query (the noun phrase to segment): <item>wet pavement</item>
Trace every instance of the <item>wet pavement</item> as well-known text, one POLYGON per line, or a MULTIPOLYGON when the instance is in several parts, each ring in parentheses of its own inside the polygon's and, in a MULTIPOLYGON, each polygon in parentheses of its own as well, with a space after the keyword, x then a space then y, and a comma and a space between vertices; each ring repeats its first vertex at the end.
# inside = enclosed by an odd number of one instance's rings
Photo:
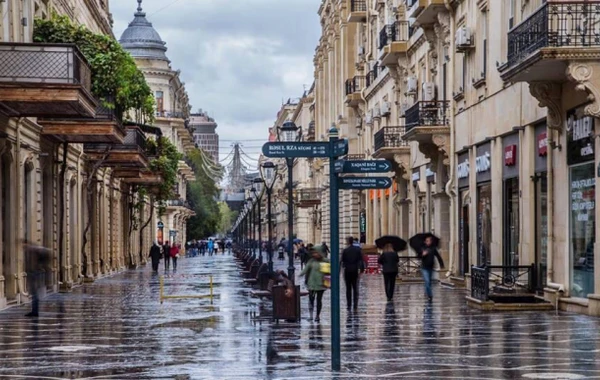
MULTIPOLYGON (((0 313, 0 378, 65 379, 321 379, 561 379, 600 378, 600 320, 575 314, 545 312, 491 313, 466 308, 463 291, 435 287, 433 304, 426 303, 421 285, 398 285, 394 303, 388 304, 383 293, 383 281, 379 275, 363 275, 359 311, 347 314, 342 296, 342 372, 330 373, 330 354, 329 293, 324 297, 325 306, 320 325, 305 319, 299 323, 272 323, 270 319, 270 301, 249 297, 251 288, 243 284, 231 255, 180 259, 178 272, 165 278, 165 294, 188 294, 203 295, 209 293, 209 274, 213 276, 215 297, 212 306, 209 298, 159 301, 159 278, 147 268, 124 273, 77 288, 68 294, 54 294, 44 300, 39 319, 24 318, 28 306, 11 308, 0 313)), ((305 309, 308 300, 304 297, 301 303, 305 309)))

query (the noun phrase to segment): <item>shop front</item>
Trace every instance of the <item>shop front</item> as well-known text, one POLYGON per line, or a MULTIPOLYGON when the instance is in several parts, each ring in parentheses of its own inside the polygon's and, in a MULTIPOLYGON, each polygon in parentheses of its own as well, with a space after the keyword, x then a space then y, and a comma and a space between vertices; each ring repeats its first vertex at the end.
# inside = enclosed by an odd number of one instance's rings
POLYGON ((476 148, 475 170, 476 174, 477 192, 477 266, 491 265, 492 220, 492 198, 491 167, 492 163, 491 156, 491 143, 486 143, 476 148))
POLYGON ((548 230, 548 201, 547 170, 548 141, 546 123, 535 126, 535 145, 533 150, 535 153, 535 172, 532 178, 534 182, 534 196, 535 218, 534 222, 535 234, 535 262, 538 274, 537 279, 536 290, 542 292, 546 285, 547 275, 548 230))
POLYGON ((458 275, 463 278, 469 271, 470 262, 469 258, 470 230, 469 216, 470 210, 469 181, 470 168, 469 157, 469 152, 467 151, 458 155, 457 174, 459 198, 459 203, 458 207, 459 213, 459 219, 458 223, 459 229, 459 247, 458 270, 458 275))
POLYGON ((503 138, 503 150, 504 154, 503 161, 503 217, 504 221, 503 240, 503 265, 512 267, 520 265, 519 249, 519 239, 520 225, 519 221, 520 215, 519 166, 518 160, 519 144, 519 134, 515 133, 503 138))
POLYGON ((595 232, 595 181, 594 118, 583 115, 583 109, 580 108, 567 113, 567 161, 569 168, 569 185, 570 205, 569 230, 571 271, 570 276, 570 296, 585 298, 590 294, 594 293, 594 254, 595 232))

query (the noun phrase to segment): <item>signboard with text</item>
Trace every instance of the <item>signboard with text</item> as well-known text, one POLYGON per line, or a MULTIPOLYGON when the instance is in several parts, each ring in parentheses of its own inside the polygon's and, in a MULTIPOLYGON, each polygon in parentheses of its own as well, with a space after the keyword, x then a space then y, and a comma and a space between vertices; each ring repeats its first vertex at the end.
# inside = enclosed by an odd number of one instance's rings
POLYGON ((339 177, 338 180, 338 185, 340 189, 362 190, 369 189, 386 189, 392 186, 392 180, 387 177, 339 177))
POLYGON ((262 151, 265 156, 271 158, 297 158, 304 157, 308 158, 313 157, 320 157, 324 158, 330 156, 329 142, 295 142, 291 143, 285 142, 270 142, 263 145, 262 151))
POLYGON ((336 173, 384 173, 389 172, 392 168, 391 163, 387 160, 354 160, 350 161, 342 160, 337 160, 335 164, 336 173))

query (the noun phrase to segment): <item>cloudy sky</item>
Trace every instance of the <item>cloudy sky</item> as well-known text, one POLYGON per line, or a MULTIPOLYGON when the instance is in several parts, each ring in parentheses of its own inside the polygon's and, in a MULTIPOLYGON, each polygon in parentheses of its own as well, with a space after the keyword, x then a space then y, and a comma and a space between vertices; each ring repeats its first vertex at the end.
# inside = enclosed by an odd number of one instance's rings
MULTIPOLYGON (((283 99, 296 98, 312 83, 313 72, 312 57, 321 32, 317 12, 321 0, 144 0, 142 6, 148 17, 167 45, 167 53, 174 69, 180 69, 194 110, 201 108, 208 111, 219 124, 218 131, 221 141, 221 159, 225 158, 233 141, 241 141, 247 153, 257 158, 262 142, 252 140, 267 139, 267 129, 272 126, 283 99)), ((137 0, 110 1, 115 22, 114 31, 118 39, 131 20, 137 6, 137 0)))

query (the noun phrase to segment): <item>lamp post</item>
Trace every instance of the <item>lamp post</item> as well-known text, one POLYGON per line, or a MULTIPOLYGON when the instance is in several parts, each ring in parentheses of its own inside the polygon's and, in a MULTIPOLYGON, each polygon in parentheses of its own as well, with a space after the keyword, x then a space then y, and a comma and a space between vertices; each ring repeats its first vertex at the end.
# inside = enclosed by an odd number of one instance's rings
POLYGON ((254 201, 252 197, 253 193, 253 189, 250 189, 249 195, 247 199, 247 203, 249 208, 248 220, 249 224, 249 232, 250 246, 252 253, 253 258, 256 258, 255 245, 255 232, 254 209, 254 201))
POLYGON ((254 253, 252 250, 252 228, 251 221, 252 223, 251 216, 251 203, 252 203, 250 198, 247 198, 246 208, 247 210, 246 216, 247 236, 247 247, 250 252, 251 252, 253 257, 254 257, 254 253))
POLYGON ((261 200, 263 188, 264 181, 260 178, 255 178, 253 182, 254 184, 252 189, 255 197, 258 209, 257 213, 258 213, 258 243, 259 261, 260 266, 263 264, 262 245, 262 229, 261 206, 261 200))
MULTIPOLYGON (((291 281, 295 283, 295 272, 293 252, 293 171, 294 159, 286 156, 286 162, 288 173, 288 254, 289 261, 288 272, 288 276, 291 281)), ((300 140, 301 136, 301 129, 293 122, 288 119, 282 126, 277 128, 278 132, 278 140, 285 142, 296 142, 300 140)))
POLYGON ((265 188, 267 195, 267 200, 268 238, 267 250, 268 260, 268 267, 270 272, 273 272, 273 248, 272 243, 273 239, 272 234, 272 216, 271 201, 272 191, 276 178, 278 169, 276 165, 269 161, 262 163, 261 170, 261 176, 264 182, 265 188))

